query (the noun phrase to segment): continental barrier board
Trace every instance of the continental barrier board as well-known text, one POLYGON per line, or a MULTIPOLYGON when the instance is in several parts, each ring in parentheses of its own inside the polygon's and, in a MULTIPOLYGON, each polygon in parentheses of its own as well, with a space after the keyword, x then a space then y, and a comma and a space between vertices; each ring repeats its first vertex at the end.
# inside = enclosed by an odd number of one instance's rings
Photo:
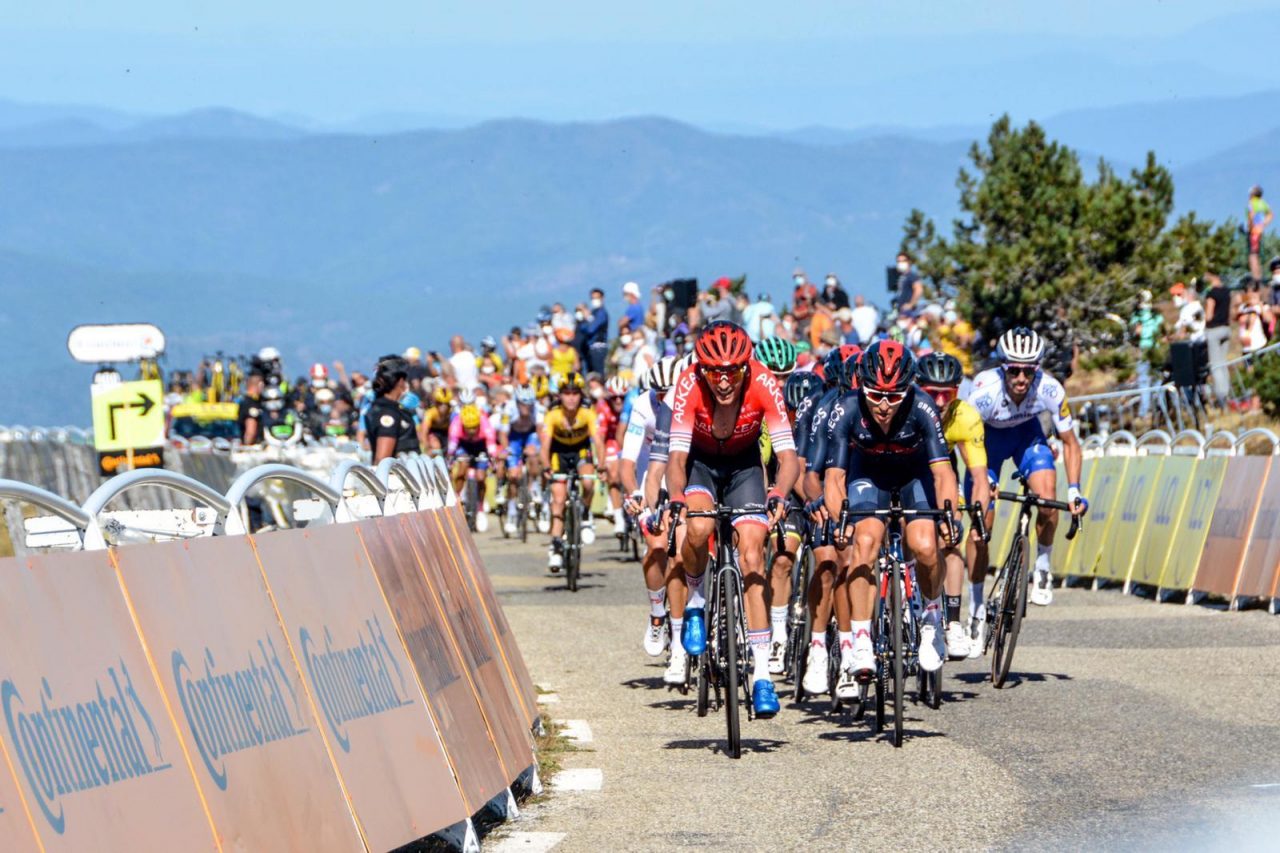
POLYGON ((215 850, 214 831, 201 804, 189 766, 106 552, 79 552, 0 561, 0 645, 3 649, 0 694, 4 723, 0 730, 7 764, 15 775, 21 799, 6 768, 0 790, 0 848, 17 850, 33 848, 32 825, 46 850, 215 850))
POLYGON ((113 553, 168 701, 223 845, 250 850, 362 850, 364 846, 314 718, 293 654, 270 600, 247 536, 206 538, 117 549, 113 553))
POLYGON ((473 813, 510 785, 496 747, 487 729, 477 695, 470 685, 471 677, 459 650, 450 637, 444 610, 418 564, 407 533, 395 517, 366 520, 354 523, 400 631, 432 711, 452 767, 456 773, 468 813, 473 813))
POLYGON ((367 556, 354 529, 348 525, 325 525, 313 529, 278 531, 252 537, 259 561, 307 682, 326 739, 371 850, 391 850, 468 818, 468 816, 415 674, 367 556))
POLYGON ((432 512, 436 517, 451 524, 455 542, 460 542, 464 564, 470 572, 470 579, 480 594, 482 603, 495 629, 508 671, 515 683, 528 724, 532 727, 538 716, 537 697, 535 688, 525 662, 498 599, 487 570, 477 550, 474 539, 467 529, 464 516, 459 505, 455 504, 452 508, 432 512))
POLYGON ((438 527, 420 513, 386 519, 399 522, 409 534, 409 539, 429 584, 438 591, 456 641, 472 676, 472 681, 492 735, 498 747, 508 784, 533 763, 532 749, 528 727, 516 706, 512 687, 508 684, 497 647, 478 601, 454 564, 438 527))
POLYGON ((1272 460, 1268 457, 1237 456, 1229 459, 1208 528, 1206 539, 1194 577, 1190 585, 1191 589, 1229 598, 1233 598, 1263 488, 1272 460))

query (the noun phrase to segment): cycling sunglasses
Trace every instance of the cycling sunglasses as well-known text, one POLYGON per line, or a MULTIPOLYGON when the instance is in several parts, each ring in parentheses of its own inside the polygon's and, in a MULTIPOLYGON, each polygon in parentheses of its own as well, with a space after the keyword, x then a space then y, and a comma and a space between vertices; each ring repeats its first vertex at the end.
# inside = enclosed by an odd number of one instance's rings
POLYGON ((730 381, 736 381, 742 378, 746 370, 746 365, 742 366, 725 368, 704 367, 700 367, 701 373, 710 380, 719 381, 726 378, 730 381))
POLYGON ((1009 364, 1005 364, 1003 368, 1007 375, 1032 377, 1039 371, 1039 365, 1009 364))
POLYGON ((906 390, 900 391, 880 391, 873 389, 867 388, 862 390, 869 402, 874 404, 882 401, 886 401, 892 403, 899 403, 903 401, 908 393, 906 390))

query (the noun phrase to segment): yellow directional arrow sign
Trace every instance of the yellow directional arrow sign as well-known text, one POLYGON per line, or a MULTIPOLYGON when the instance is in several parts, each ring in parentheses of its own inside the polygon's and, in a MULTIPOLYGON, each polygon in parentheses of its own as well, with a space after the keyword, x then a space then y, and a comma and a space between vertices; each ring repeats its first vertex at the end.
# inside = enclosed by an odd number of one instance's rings
POLYGON ((92 407, 95 447, 99 452, 103 473, 109 474, 121 467, 155 467, 161 465, 165 426, 162 384, 158 379, 92 386, 92 407))

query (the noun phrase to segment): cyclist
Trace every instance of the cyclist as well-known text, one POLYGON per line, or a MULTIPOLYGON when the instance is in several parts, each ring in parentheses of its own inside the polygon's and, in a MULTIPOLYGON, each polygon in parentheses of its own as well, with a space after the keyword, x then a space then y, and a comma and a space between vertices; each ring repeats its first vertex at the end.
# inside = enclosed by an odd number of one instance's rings
MULTIPOLYGON (((772 630, 769 665, 771 674, 778 675, 784 672, 787 646, 787 619, 791 594, 791 575, 800 546, 807 529, 803 509, 803 496, 797 502, 794 491, 790 497, 784 528, 783 548, 775 550, 769 569, 769 611, 772 630)), ((792 341, 772 335, 761 340, 755 346, 756 357, 784 387, 784 401, 790 418, 794 418, 795 409, 785 391, 796 364, 797 352, 792 341)), ((761 432, 760 445, 768 482, 773 483, 777 474, 777 464, 774 456, 768 431, 766 426, 761 432)))
POLYGON ((506 475, 507 515, 504 523, 507 534, 513 535, 517 532, 518 488, 527 464, 530 482, 530 503, 535 506, 541 502, 538 497, 539 457, 538 452, 540 448, 538 430, 543 420, 544 414, 532 389, 526 385, 516 388, 510 400, 505 403, 500 428, 500 436, 506 452, 506 475))
MULTIPOLYGON (((771 718, 780 708, 768 665, 771 630, 765 602, 764 556, 765 536, 785 516, 785 498, 795 486, 800 469, 780 384, 764 366, 752 358, 752 343, 742 327, 727 321, 716 321, 703 328, 695 344, 697 364, 679 377, 675 389, 667 480, 671 496, 669 507, 670 523, 678 523, 686 507, 691 511, 708 511, 719 505, 752 512, 734 519, 744 590, 748 642, 753 656, 752 701, 757 717, 771 718), (766 494, 759 444, 762 424, 767 424, 778 463, 778 477, 766 494)), ((683 647, 689 654, 701 654, 706 645, 705 606, 702 589, 710 538, 715 529, 714 518, 689 519, 681 555, 690 596, 683 624, 683 647)))
POLYGON ((613 376, 606 381, 603 396, 595 404, 598 431, 604 443, 606 477, 608 485, 610 515, 614 526, 615 533, 621 534, 625 532, 625 523, 623 519, 622 498, 623 492, 618 470, 618 464, 621 434, 626 427, 624 403, 630 390, 628 382, 619 376, 613 376))
POLYGON ((478 471, 479 493, 475 510, 475 521, 476 531, 482 533, 487 530, 486 500, 488 460, 498 459, 498 446, 496 433, 488 417, 473 403, 462 407, 461 411, 450 423, 447 450, 449 458, 453 461, 453 481, 455 490, 460 494, 470 468, 478 471))
MULTIPOLYGON (((933 509, 943 501, 958 507, 956 475, 951 466, 940 417, 931 399, 914 384, 916 365, 914 355, 898 341, 886 340, 873 343, 857 362, 858 389, 853 396, 837 403, 833 410, 824 491, 827 512, 836 518, 845 499, 851 510, 888 509, 893 491, 898 491, 904 509, 933 509)), ((870 628, 877 588, 873 570, 887 525, 879 518, 863 517, 837 535, 846 542, 853 540, 849 592, 854 637, 851 663, 855 679, 863 683, 872 677, 875 665, 870 628)), ((925 602, 917 658, 923 671, 934 672, 942 666, 945 653, 941 606, 942 576, 938 550, 938 525, 931 519, 912 519, 905 524, 904 543, 915 558, 917 581, 925 602)), ((956 516, 941 522, 947 541, 955 542, 956 516)))
MULTIPOLYGON (((1045 339, 1027 327, 1016 327, 1000 337, 996 350, 1002 366, 981 372, 975 378, 969 400, 985 422, 989 478, 997 483, 1005 461, 1014 460, 1034 493, 1044 499, 1056 499, 1056 463, 1039 420, 1040 412, 1048 413, 1062 444, 1062 454, 1068 482, 1068 501, 1074 515, 1082 515, 1089 507, 1080 490, 1082 452, 1062 384, 1039 366, 1045 354, 1045 339)), ((1033 604, 1047 607, 1052 601, 1051 551, 1058 520, 1058 511, 1041 507, 1037 509, 1036 528, 1038 547, 1030 599, 1033 604)), ((982 584, 990 559, 985 543, 970 542, 970 554, 975 600, 981 602, 982 584)), ((974 630, 982 631, 985 612, 976 612, 974 630)), ((991 525, 995 512, 988 510, 987 523, 991 525)))
MULTIPOLYGON (((595 459, 603 458, 603 447, 594 409, 583 405, 586 382, 580 373, 573 371, 560 377, 558 384, 559 405, 549 410, 544 417, 540 439, 542 468, 552 474, 565 473, 574 469, 585 475, 595 474, 595 459)), ((567 496, 567 483, 554 481, 551 486, 551 541, 547 565, 552 572, 558 572, 562 565, 564 512, 567 496)), ((583 544, 589 544, 595 540, 590 511, 594 490, 593 481, 585 480, 581 485, 585 518, 582 530, 583 544)))
POLYGON ((807 464, 803 490, 809 501, 806 506, 812 522, 815 569, 808 594, 812 618, 812 628, 802 688, 812 696, 828 691, 828 668, 827 629, 834 608, 841 665, 834 695, 842 699, 853 699, 858 691, 853 665, 854 633, 848 590, 851 550, 837 548, 833 536, 833 524, 824 507, 823 478, 828 463, 831 429, 834 414, 841 400, 848 409, 850 395, 856 387, 856 368, 862 352, 858 345, 845 345, 828 353, 822 366, 824 381, 822 395, 806 413, 801 453, 807 464))
POLYGON ((642 567, 650 608, 649 618, 644 639, 644 650, 655 658, 666 649, 669 638, 666 610, 666 577, 667 563, 666 544, 650 521, 651 512, 646 506, 642 475, 638 477, 636 472, 647 469, 656 426, 656 410, 662 406, 661 400, 675 379, 677 358, 664 357, 641 376, 638 386, 640 393, 632 404, 623 439, 618 467, 621 485, 628 495, 623 509, 636 520, 647 544, 642 567))
MULTIPOLYGON (((953 355, 936 352, 920 358, 918 365, 918 382, 940 410, 945 438, 950 449, 953 470, 957 469, 957 450, 962 457, 972 485, 967 497, 972 504, 985 507, 990 501, 991 489, 987 474, 987 458, 983 423, 980 415, 969 403, 956 397, 964 374, 961 362, 953 355)), ((944 604, 946 627, 945 639, 948 656, 954 660, 979 654, 982 646, 971 644, 969 629, 960 621, 960 608, 965 576, 965 557, 959 550, 944 543, 943 558, 945 563, 944 604)), ((970 541, 977 543, 980 539, 977 529, 970 531, 970 541)), ((971 599, 969 612, 972 618, 978 605, 971 599)), ((980 575, 970 582, 981 585, 983 579, 980 575)))
POLYGON ((434 390, 431 397, 431 405, 426 410, 418 427, 421 445, 434 454, 442 452, 447 448, 450 423, 453 415, 454 394, 450 388, 442 385, 434 390))

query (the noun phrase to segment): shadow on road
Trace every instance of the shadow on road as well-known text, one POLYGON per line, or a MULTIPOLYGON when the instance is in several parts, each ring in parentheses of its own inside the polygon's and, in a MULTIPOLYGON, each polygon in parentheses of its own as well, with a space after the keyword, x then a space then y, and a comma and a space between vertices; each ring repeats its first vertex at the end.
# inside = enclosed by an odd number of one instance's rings
MULTIPOLYGON (((694 750, 706 750, 716 754, 727 755, 725 738, 721 737, 710 739, 692 739, 671 741, 665 745, 665 749, 694 750)), ((741 742, 742 753, 750 752, 766 754, 774 752, 782 747, 787 746, 790 742, 781 740, 743 738, 741 742)))

